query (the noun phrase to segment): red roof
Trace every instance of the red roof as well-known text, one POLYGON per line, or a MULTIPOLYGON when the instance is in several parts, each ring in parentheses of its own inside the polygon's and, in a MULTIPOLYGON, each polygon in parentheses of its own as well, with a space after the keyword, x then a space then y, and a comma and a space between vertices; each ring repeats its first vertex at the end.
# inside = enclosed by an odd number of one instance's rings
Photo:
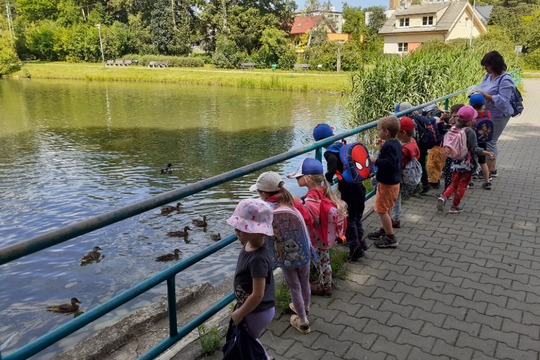
POLYGON ((298 16, 294 18, 294 22, 291 28, 290 35, 300 35, 309 32, 317 23, 323 19, 323 15, 319 15, 315 16, 298 16))

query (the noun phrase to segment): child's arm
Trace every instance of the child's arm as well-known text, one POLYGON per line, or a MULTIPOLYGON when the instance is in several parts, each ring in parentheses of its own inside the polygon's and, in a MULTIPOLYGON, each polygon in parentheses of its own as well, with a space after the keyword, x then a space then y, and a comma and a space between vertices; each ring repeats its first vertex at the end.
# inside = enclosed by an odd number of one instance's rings
POLYGON ((237 309, 232 313, 231 317, 235 324, 236 325, 240 324, 244 317, 253 311, 261 302, 264 295, 265 287, 265 277, 253 277, 252 280, 252 285, 253 289, 252 294, 248 296, 244 303, 237 309))
POLYGON ((327 172, 325 173, 325 177, 330 184, 334 183, 333 182, 334 175, 336 174, 338 166, 338 155, 335 153, 330 152, 326 152, 324 155, 327 162, 327 172))

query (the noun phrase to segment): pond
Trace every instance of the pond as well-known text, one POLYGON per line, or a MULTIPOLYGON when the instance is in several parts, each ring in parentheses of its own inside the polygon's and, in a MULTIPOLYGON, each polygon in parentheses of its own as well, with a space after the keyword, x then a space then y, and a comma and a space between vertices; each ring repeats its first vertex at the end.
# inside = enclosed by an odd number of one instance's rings
MULTIPOLYGON (((0 80, 0 247, 10 245, 44 232, 249 164, 311 142, 311 130, 317 123, 328 122, 340 129, 346 128, 348 114, 339 96, 168 84, 122 83, 48 80, 0 80), (173 174, 161 174, 160 170, 169 162, 173 165, 173 174)), ((164 216, 156 209, 98 231, 82 236, 0 267, 0 344, 6 353, 66 322, 71 317, 44 311, 47 305, 67 302, 73 296, 80 298, 82 311, 93 307, 171 265, 154 261, 155 257, 179 248, 186 257, 212 244, 211 233, 219 233, 224 237, 232 233, 226 222, 239 199, 255 196, 247 190, 259 174, 253 174, 184 199, 180 211, 164 216), (193 227, 188 243, 166 236, 167 232, 179 230, 205 214, 209 223, 206 231, 193 227), (103 249, 104 259, 98 263, 80 267, 80 257, 97 245, 103 249)), ((178 287, 207 281, 217 284, 233 273, 239 247, 236 243, 177 276, 178 287)), ((39 354, 36 358, 48 358, 114 319, 165 294, 164 286, 131 302, 89 329, 39 354)), ((300 158, 269 168, 284 174, 294 172, 300 158)), ((286 185, 294 193, 301 194, 304 190, 297 188, 294 180, 287 180, 286 185)))

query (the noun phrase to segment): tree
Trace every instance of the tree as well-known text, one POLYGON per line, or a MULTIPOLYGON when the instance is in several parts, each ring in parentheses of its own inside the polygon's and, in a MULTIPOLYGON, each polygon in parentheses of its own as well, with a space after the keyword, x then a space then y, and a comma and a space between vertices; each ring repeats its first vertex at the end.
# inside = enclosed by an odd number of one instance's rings
POLYGON ((379 31, 385 23, 387 19, 384 11, 384 7, 379 6, 367 8, 363 11, 367 14, 368 12, 370 13, 368 19, 369 19, 368 26, 369 31, 370 35, 378 35, 379 31))
POLYGON ((57 0, 17 0, 16 5, 17 11, 17 15, 23 17, 29 21, 33 22, 44 19, 55 20, 57 13, 57 0))
POLYGON ((15 51, 14 43, 14 39, 12 39, 12 34, 8 30, 7 21, 5 17, 1 17, 0 20, 0 77, 11 72, 16 70, 19 64, 19 60, 15 51))
POLYGON ((353 7, 345 6, 343 9, 343 13, 344 23, 342 31, 352 35, 353 40, 359 41, 363 35, 367 32, 367 27, 365 24, 365 17, 360 7, 353 7))
POLYGON ((288 38, 288 34, 283 31, 275 28, 269 28, 264 30, 260 40, 262 45, 258 53, 259 61, 268 67, 274 64, 279 64, 280 68, 291 68, 295 61, 296 55, 293 47, 288 38))
POLYGON ((150 25, 152 37, 152 41, 160 53, 170 55, 188 54, 190 50, 190 38, 192 15, 189 9, 189 3, 180 1, 173 4, 177 5, 171 8, 171 2, 168 0, 157 0, 154 5, 154 9, 151 14, 152 17, 150 25))

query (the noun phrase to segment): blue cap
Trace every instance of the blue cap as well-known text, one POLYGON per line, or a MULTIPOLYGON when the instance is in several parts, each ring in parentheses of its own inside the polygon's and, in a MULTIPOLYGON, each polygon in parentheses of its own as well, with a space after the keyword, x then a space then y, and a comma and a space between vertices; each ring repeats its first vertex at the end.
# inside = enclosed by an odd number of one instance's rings
POLYGON ((469 104, 474 107, 474 106, 479 105, 484 105, 485 103, 485 99, 483 95, 479 93, 473 93, 469 98, 469 104))
POLYGON ((330 125, 326 124, 318 124, 313 130, 313 138, 317 141, 327 138, 334 135, 333 130, 333 129, 330 125))
POLYGON ((287 176, 289 178, 297 178, 306 175, 316 175, 323 174, 323 168, 322 164, 319 160, 312 158, 305 158, 300 165, 297 170, 297 171, 287 176))

